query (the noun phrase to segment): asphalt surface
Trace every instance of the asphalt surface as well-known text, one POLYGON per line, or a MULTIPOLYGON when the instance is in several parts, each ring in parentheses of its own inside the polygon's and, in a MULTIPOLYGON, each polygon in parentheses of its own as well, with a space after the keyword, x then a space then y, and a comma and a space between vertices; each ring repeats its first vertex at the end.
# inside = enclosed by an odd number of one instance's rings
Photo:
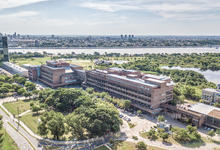
MULTIPOLYGON (((18 127, 18 123, 14 120, 12 116, 8 116, 1 108, 0 110, 0 115, 4 116, 3 117, 4 127, 8 133, 15 142, 18 145, 19 149, 24 150, 41 150, 43 149, 41 145, 39 143, 38 139, 37 139, 33 137, 26 131, 20 126, 21 127, 18 127), (10 126, 12 125, 13 127, 10 126)), ((3 99, 0 100, 0 105, 2 105, 3 99)))

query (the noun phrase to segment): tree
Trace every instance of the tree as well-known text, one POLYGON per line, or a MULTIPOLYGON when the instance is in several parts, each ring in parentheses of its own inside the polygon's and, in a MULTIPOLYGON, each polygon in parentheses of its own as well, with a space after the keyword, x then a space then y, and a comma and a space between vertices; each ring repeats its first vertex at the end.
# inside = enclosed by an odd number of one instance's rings
POLYGON ((32 91, 36 89, 36 85, 33 83, 29 81, 26 81, 24 86, 25 86, 28 91, 32 91))
POLYGON ((216 132, 217 135, 220 136, 220 129, 217 129, 216 132))
POLYGON ((48 133, 48 128, 46 127, 46 123, 45 122, 41 122, 38 126, 38 133, 42 136, 46 136, 48 133))
POLYGON ((60 113, 57 113, 51 112, 54 113, 52 117, 47 123, 48 128, 53 136, 54 136, 54 139, 59 140, 60 136, 62 136, 65 132, 64 120, 64 116, 60 113))
POLYGON ((164 132, 160 134, 160 136, 163 140, 164 141, 169 138, 169 134, 165 132, 164 132))
POLYGON ((131 101, 129 100, 125 100, 124 102, 124 106, 125 110, 128 110, 129 109, 131 105, 131 101))
POLYGON ((0 117, 0 145, 3 141, 3 137, 4 133, 2 130, 3 126, 3 123, 2 118, 3 118, 1 114, 0 117))
POLYGON ((14 78, 15 82, 16 82, 20 84, 24 85, 26 81, 26 78, 22 77, 16 77, 14 78))
POLYGON ((69 114, 71 115, 68 115, 66 121, 69 128, 69 131, 73 134, 71 135, 77 138, 77 139, 82 140, 84 137, 84 133, 83 122, 87 121, 83 119, 86 119, 80 115, 73 114, 69 114))
POLYGON ((165 120, 164 116, 160 115, 157 117, 157 121, 160 122, 164 122, 165 120))
POLYGON ((9 89, 5 87, 0 87, 0 93, 8 93, 9 91, 9 89))
POLYGON ((174 134, 174 139, 178 140, 176 141, 185 142, 192 142, 201 140, 201 136, 198 132, 196 127, 191 127, 193 126, 189 125, 185 128, 187 129, 178 128, 174 131, 175 135, 174 134))
POLYGON ((137 111, 138 116, 140 116, 142 113, 142 111, 140 110, 137 111))
POLYGON ((17 92, 18 95, 22 95, 27 91, 23 88, 20 88, 17 92))
POLYGON ((35 104, 31 106, 32 110, 32 112, 36 113, 34 112, 36 112, 37 115, 38 113, 41 109, 41 107, 37 105, 36 106, 35 104))
POLYGON ((31 96, 31 93, 29 92, 24 92, 23 95, 25 98, 26 99, 31 96))
POLYGON ((208 133, 209 136, 211 137, 215 136, 215 131, 214 130, 210 130, 208 133))
POLYGON ((158 138, 156 134, 156 133, 155 129, 151 128, 147 133, 147 137, 152 140, 154 140, 158 138))
POLYGON ((139 141, 136 145, 136 148, 139 150, 146 150, 147 148, 146 144, 142 141, 140 143, 139 141))
POLYGON ((86 88, 86 91, 90 94, 92 94, 94 91, 94 89, 92 88, 86 88))

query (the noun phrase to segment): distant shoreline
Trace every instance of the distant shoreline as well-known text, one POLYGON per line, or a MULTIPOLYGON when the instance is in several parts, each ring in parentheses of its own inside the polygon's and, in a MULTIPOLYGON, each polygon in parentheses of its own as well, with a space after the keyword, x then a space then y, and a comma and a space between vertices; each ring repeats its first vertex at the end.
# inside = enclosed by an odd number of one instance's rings
POLYGON ((86 48, 88 49, 84 48, 61 48, 62 49, 57 48, 53 48, 47 49, 49 48, 28 48, 24 49, 24 48, 19 49, 15 49, 9 48, 9 51, 10 53, 15 52, 20 52, 24 53, 31 52, 37 52, 41 53, 45 52, 55 54, 70 54, 72 53, 79 54, 83 53, 88 54, 94 54, 94 52, 97 52, 101 54, 110 53, 131 54, 129 55, 142 54, 147 54, 145 53, 154 54, 160 54, 164 53, 171 54, 181 53, 179 54, 190 53, 198 53, 196 54, 203 53, 220 53, 220 47, 219 49, 207 47, 197 47, 195 48, 86 48))
POLYGON ((157 46, 159 47, 23 47, 25 48, 17 47, 9 47, 9 49, 135 49, 150 48, 216 48, 216 47, 220 48, 220 46, 214 46, 210 47, 206 46, 200 47, 192 47, 188 46, 184 47, 174 47, 176 46, 172 47, 174 46, 170 47, 172 46, 166 47, 161 47, 157 46))

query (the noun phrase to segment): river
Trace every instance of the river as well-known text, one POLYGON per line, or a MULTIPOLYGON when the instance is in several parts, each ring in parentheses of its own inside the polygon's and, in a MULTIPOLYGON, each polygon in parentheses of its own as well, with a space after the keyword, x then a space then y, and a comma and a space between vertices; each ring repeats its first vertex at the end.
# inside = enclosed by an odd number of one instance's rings
POLYGON ((210 71, 212 70, 201 71, 200 69, 196 68, 189 68, 175 67, 171 67, 171 68, 167 66, 160 67, 163 69, 171 69, 175 70, 173 69, 184 70, 190 70, 195 71, 204 75, 204 76, 208 81, 218 84, 220 84, 220 71, 210 71))
POLYGON ((200 48, 90 48, 83 48, 65 49, 39 49, 35 48, 31 49, 17 49, 9 48, 9 52, 20 52, 24 53, 31 52, 39 52, 41 53, 46 52, 56 54, 60 53, 61 54, 70 54, 73 52, 75 52, 77 54, 83 53, 88 54, 92 54, 95 52, 99 52, 100 54, 104 54, 105 52, 110 53, 117 53, 126 54, 124 53, 131 54, 142 54, 149 53, 154 54, 165 53, 169 54, 178 53, 216 53, 220 53, 220 48, 217 48, 204 47, 200 48))

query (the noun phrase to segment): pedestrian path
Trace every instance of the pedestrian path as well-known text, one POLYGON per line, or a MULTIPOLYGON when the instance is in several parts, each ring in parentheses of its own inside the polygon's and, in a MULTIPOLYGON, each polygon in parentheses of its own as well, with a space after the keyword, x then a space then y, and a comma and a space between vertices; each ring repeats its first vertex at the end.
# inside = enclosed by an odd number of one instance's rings
POLYGON ((28 110, 24 112, 20 114, 19 113, 19 117, 20 117, 27 114, 28 113, 32 111, 30 110, 28 110))

